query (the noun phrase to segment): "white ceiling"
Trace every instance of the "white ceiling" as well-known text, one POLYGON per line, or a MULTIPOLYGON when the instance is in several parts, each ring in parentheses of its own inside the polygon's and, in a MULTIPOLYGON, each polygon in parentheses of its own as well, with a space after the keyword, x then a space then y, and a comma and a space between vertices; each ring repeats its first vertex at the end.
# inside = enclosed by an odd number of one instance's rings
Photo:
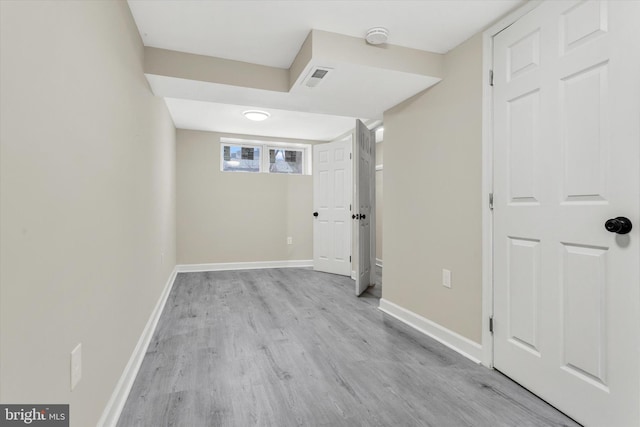
POLYGON ((366 30, 377 25, 389 29, 389 43, 444 54, 476 33, 523 1, 515 0, 339 1, 304 1, 298 0, 268 1, 264 0, 250 1, 129 0, 129 4, 145 45, 155 47, 283 68, 289 68, 310 30, 315 29, 364 38, 366 30))
MULTIPOLYGON (((369 27, 384 26, 390 30, 389 43, 444 54, 524 1, 522 0, 328 1, 287 0, 283 1, 256 0, 252 1, 127 0, 145 45, 155 47, 288 69, 311 29, 321 30, 362 38, 369 27)), ((379 119, 385 110, 434 84, 437 80, 429 77, 344 64, 314 64, 335 66, 334 74, 313 91, 298 84, 289 92, 277 92, 162 76, 146 75, 156 95, 165 97, 176 127, 181 128, 288 138, 330 140, 353 128, 354 118, 379 119), (268 110, 273 116, 264 122, 254 123, 241 116, 241 111, 255 108, 268 110)))
POLYGON ((165 98, 166 104, 177 128, 237 134, 311 140, 331 140, 337 136, 348 132, 354 127, 355 119, 351 117, 322 114, 317 114, 269 108, 270 119, 259 122, 248 121, 241 113, 254 107, 245 105, 233 105, 172 98, 165 98))

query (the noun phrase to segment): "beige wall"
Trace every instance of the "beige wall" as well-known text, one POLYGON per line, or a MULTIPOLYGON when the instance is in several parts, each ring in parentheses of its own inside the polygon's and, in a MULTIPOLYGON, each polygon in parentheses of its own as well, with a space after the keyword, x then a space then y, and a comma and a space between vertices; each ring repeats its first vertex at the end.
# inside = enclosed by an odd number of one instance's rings
MULTIPOLYGON (((180 264, 297 260, 309 260, 313 258, 313 194, 312 176, 304 175, 233 173, 220 171, 220 136, 242 138, 242 136, 189 130, 177 130, 177 257, 180 264), (293 245, 287 245, 288 236, 293 237, 293 245)), ((309 143, 309 141, 278 139, 276 141, 309 143)), ((275 140, 271 138, 245 136, 246 139, 275 140)))
POLYGON ((425 51, 391 44, 377 45, 368 44, 362 37, 355 37, 314 29, 312 33, 312 54, 313 60, 323 62, 323 61, 342 62, 392 70, 441 78, 443 69, 443 55, 425 51))
POLYGON ((481 35, 477 35, 445 55, 444 81, 386 112, 384 116, 385 139, 384 216, 384 298, 477 342, 481 341, 481 189, 482 42, 481 35), (442 268, 452 270, 452 289, 442 287, 442 268))
POLYGON ((163 101, 152 96, 142 73, 142 44, 125 1, 46 2, 0 2, 0 135, 0 237, 0 402, 5 403, 70 403, 72 427, 96 425, 175 264, 175 131, 163 101), (82 379, 75 390, 70 392, 70 351, 82 342, 82 379))
MULTIPOLYGON (((383 215, 383 170, 376 170, 375 174, 376 204, 376 260, 383 260, 383 215)), ((376 144, 376 165, 383 165, 383 144, 385 143, 381 142, 376 144)))
POLYGON ((144 73, 157 75, 237 86, 283 92, 287 92, 290 88, 289 81, 289 70, 227 59, 149 47, 145 47, 144 58, 144 73))

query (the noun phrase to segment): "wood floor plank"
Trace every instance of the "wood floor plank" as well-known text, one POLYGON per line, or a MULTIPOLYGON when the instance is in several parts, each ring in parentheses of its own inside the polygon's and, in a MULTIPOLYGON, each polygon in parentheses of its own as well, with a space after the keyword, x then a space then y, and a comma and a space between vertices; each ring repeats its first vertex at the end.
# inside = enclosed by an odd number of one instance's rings
POLYGON ((349 278, 302 269, 270 269, 179 274, 118 423, 119 427, 142 426, 225 426, 234 427, 257 426, 360 426, 507 427, 578 426, 574 422, 501 374, 478 365, 377 310, 379 285, 359 299, 353 295, 353 282, 349 278))

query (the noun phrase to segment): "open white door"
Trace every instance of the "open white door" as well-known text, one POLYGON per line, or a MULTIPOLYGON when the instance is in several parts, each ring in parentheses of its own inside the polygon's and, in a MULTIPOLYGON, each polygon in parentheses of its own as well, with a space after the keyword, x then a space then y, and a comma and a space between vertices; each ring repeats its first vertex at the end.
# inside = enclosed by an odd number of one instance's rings
POLYGON ((314 231, 313 235, 314 261, 314 270, 350 276, 351 272, 351 220, 352 168, 351 152, 352 148, 352 138, 314 146, 313 169, 314 231))
POLYGON ((546 1, 494 37, 494 366, 586 426, 640 426, 640 50, 640 1, 546 1), (626 217, 634 224, 626 235, 626 221, 617 217, 626 217))
POLYGON ((375 227, 371 226, 375 223, 375 144, 375 133, 367 128, 360 120, 356 120, 356 140, 354 146, 354 151, 356 162, 356 201, 355 218, 358 222, 357 233, 358 258, 355 289, 356 295, 360 295, 371 285, 375 285, 375 227))

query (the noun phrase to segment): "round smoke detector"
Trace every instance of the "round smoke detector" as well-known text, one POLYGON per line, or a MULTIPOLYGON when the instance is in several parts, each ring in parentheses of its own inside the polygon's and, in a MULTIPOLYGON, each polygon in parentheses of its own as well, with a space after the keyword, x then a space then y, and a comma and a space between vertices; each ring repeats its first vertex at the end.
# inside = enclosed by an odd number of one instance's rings
POLYGON ((383 27, 374 27, 368 30, 365 38, 368 44, 377 45, 386 43, 388 38, 388 30, 383 27))

